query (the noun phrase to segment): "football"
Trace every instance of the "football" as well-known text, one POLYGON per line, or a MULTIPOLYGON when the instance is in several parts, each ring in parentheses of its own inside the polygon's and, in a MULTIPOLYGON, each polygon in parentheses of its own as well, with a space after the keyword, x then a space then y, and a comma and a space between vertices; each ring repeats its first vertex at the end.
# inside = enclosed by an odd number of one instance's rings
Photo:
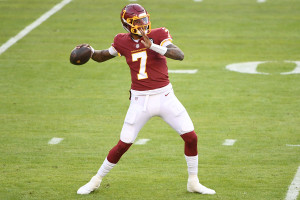
POLYGON ((70 56, 70 62, 75 65, 80 65, 84 64, 89 61, 90 57, 91 57, 92 51, 89 47, 85 46, 81 46, 83 47, 73 49, 70 56))

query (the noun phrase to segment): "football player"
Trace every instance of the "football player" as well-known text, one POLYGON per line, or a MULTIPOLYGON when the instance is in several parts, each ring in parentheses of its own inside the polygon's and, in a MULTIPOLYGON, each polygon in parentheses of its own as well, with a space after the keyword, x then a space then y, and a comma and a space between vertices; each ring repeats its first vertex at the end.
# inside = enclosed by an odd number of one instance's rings
POLYGON ((184 54, 181 49, 172 43, 172 38, 169 32, 166 28, 161 28, 151 29, 150 16, 144 8, 138 4, 129 4, 123 8, 120 15, 123 28, 129 33, 121 33, 116 35, 113 43, 108 50, 94 50, 89 44, 83 44, 76 47, 86 46, 92 48, 92 53, 91 57, 94 61, 101 62, 120 56, 124 56, 131 72, 131 102, 125 118, 121 133, 119 142, 111 149, 97 173, 88 183, 78 189, 77 194, 88 194, 97 189, 105 176, 118 162, 122 156, 130 147, 135 140, 140 130, 151 117, 159 116, 177 132, 182 138, 185 144, 184 151, 188 172, 187 191, 205 194, 215 194, 215 191, 206 187, 199 183, 198 176, 198 165, 197 136, 194 130, 193 124, 185 108, 176 97, 173 91, 168 75, 168 70, 166 57, 177 60, 184 60, 184 54))

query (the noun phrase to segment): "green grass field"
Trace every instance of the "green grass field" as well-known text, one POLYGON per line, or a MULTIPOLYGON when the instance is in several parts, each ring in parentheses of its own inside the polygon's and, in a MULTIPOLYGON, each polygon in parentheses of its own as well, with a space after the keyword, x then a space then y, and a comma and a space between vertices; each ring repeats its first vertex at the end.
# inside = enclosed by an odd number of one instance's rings
MULTIPOLYGON (((295 64, 283 61, 300 61, 300 0, 268 0, 264 3, 259 3, 255 0, 205 0, 201 2, 173 0, 136 1, 147 9, 151 16, 152 27, 167 27, 173 37, 173 42, 185 52, 185 59, 181 62, 168 59, 169 70, 198 69, 197 74, 170 74, 170 78, 177 96, 187 109, 194 123, 199 141, 199 177, 201 183, 216 190, 217 194, 212 196, 193 194, 186 192, 187 168, 183 153, 183 141, 172 129, 159 118, 152 118, 142 130, 137 139, 145 138, 152 139, 144 145, 133 145, 113 170, 106 177, 98 190, 87 196, 76 195, 77 189, 88 181, 97 171, 110 149, 117 143, 129 102, 130 76, 129 69, 123 57, 103 63, 90 62, 82 66, 74 66, 69 63, 70 52, 79 43, 89 43, 96 49, 107 49, 117 33, 124 32, 119 19, 120 10, 130 1, 74 0, 3 53, 0 58, 0 199, 92 199, 121 200, 143 199, 180 200, 184 199, 261 200, 285 199, 289 187, 300 164, 300 147, 287 145, 300 145, 300 74, 284 75, 279 73, 293 71, 295 64), (270 60, 256 69, 269 75, 239 73, 224 69, 227 64, 270 60), (48 141, 54 137, 65 138, 58 145, 49 145, 48 141), (234 146, 223 146, 224 139, 236 139, 234 146)), ((49 10, 62 0, 1 0, 0 5, 0 46, 49 10)))

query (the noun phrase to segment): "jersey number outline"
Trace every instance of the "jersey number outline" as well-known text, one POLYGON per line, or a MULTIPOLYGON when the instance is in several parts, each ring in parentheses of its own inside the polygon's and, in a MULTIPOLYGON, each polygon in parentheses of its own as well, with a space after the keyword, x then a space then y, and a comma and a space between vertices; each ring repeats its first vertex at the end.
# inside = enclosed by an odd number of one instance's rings
POLYGON ((137 74, 138 81, 139 80, 147 79, 148 77, 146 70, 147 57, 147 53, 146 51, 142 51, 137 53, 132 54, 132 61, 135 62, 139 60, 140 58, 140 63, 139 74, 137 74))

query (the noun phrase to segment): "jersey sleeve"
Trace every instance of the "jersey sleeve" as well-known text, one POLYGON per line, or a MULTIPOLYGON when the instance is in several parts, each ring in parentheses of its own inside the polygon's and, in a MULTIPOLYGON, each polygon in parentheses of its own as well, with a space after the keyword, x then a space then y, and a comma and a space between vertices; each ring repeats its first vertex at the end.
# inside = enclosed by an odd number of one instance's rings
POLYGON ((163 27, 161 27, 159 33, 160 31, 160 44, 158 45, 166 47, 167 46, 172 43, 172 36, 170 34, 169 30, 167 28, 163 27))
POLYGON ((119 43, 120 37, 122 35, 118 34, 114 37, 114 41, 111 46, 109 50, 111 54, 112 55, 116 55, 117 57, 117 55, 121 56, 122 54, 121 49, 119 45, 120 41, 119 43))
POLYGON ((112 46, 111 45, 109 49, 108 49, 110 54, 113 56, 118 56, 119 54, 117 50, 112 46))

